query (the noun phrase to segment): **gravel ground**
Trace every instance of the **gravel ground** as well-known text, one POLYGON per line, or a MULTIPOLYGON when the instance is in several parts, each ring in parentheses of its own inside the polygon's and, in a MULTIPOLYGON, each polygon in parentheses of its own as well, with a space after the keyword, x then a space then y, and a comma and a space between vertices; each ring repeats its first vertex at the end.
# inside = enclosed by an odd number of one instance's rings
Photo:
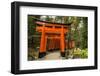
POLYGON ((38 60, 55 60, 64 59, 66 58, 61 57, 60 52, 61 51, 55 51, 51 52, 48 52, 46 56, 38 60))

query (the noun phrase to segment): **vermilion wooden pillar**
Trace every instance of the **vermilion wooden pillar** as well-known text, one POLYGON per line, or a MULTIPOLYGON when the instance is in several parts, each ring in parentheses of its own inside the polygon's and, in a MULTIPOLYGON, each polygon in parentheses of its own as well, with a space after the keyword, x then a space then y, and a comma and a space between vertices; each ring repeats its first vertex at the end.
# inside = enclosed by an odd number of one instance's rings
POLYGON ((54 44, 50 44, 54 46, 51 48, 55 49, 55 41, 54 40, 55 38, 52 39, 53 43, 54 44))
POLYGON ((61 50, 61 56, 63 56, 64 58, 65 54, 65 44, 64 31, 64 27, 62 25, 61 30, 61 38, 60 42, 61 50))
POLYGON ((40 45, 39 58, 43 57, 46 53, 45 44, 46 44, 45 41, 46 43, 45 38, 45 25, 44 23, 42 30, 41 40, 40 45))
MULTIPOLYGON (((44 47, 44 52, 46 52, 47 40, 47 36, 45 35, 44 47)), ((42 43, 42 45, 43 45, 43 44, 42 43)))
POLYGON ((55 37, 55 47, 57 50, 57 39, 55 37))

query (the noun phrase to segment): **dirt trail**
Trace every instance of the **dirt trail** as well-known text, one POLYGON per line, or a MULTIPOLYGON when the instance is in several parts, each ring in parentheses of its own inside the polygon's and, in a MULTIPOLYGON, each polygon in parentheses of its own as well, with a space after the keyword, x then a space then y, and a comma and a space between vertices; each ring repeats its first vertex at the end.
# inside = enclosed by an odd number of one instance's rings
POLYGON ((41 59, 44 60, 55 60, 62 59, 61 55, 59 51, 56 51, 52 52, 48 52, 48 54, 43 58, 41 59))

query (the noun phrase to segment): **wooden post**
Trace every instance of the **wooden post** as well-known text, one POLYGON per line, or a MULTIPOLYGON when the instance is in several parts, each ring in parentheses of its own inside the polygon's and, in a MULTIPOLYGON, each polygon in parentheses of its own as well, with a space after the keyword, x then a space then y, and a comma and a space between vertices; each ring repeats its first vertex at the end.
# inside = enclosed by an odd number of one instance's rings
POLYGON ((56 38, 54 38, 54 49, 56 50, 57 49, 56 46, 56 38))
POLYGON ((51 36, 51 45, 50 43, 51 46, 52 51, 53 49, 53 38, 51 36))
POLYGON ((42 29, 42 33, 40 45, 39 58, 43 57, 43 55, 44 57, 46 53, 45 46, 45 24, 44 24, 42 29))
POLYGON ((63 56, 64 58, 65 54, 65 44, 64 31, 64 27, 62 25, 61 30, 61 38, 60 42, 61 50, 61 56, 63 56))
POLYGON ((59 43, 60 45, 59 39, 57 39, 57 49, 59 49, 60 48, 59 43))
POLYGON ((55 45, 54 36, 52 40, 53 42, 52 46, 53 44, 53 51, 55 49, 55 45))
POLYGON ((51 37, 50 40, 49 47, 50 45, 49 50, 51 50, 51 46, 52 48, 51 43, 51 37))
POLYGON ((44 47, 44 51, 46 52, 47 42, 47 36, 45 35, 44 47))

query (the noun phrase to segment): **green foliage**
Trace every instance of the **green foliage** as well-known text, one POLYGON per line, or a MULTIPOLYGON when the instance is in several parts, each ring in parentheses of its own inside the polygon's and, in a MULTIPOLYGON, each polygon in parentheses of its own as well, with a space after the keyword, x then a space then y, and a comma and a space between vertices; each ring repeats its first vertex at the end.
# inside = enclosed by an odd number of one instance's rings
POLYGON ((88 50, 87 49, 83 49, 82 51, 81 49, 81 58, 88 58, 88 50))
POLYGON ((81 48, 82 49, 87 48, 87 43, 88 45, 87 41, 88 43, 88 26, 87 28, 88 24, 87 26, 88 20, 88 18, 86 17, 73 17, 72 22, 73 20, 73 24, 71 26, 71 34, 70 34, 72 39, 75 40, 75 44, 77 48, 81 48))
POLYGON ((87 48, 83 49, 75 48, 73 54, 73 58, 88 58, 88 49, 87 48))
POLYGON ((38 52, 31 48, 28 48, 28 60, 34 60, 38 59, 38 52))
POLYGON ((83 28, 81 30, 81 35, 82 33, 81 40, 81 46, 82 44, 81 48, 83 49, 87 48, 88 44, 87 41, 88 43, 88 29, 87 25, 88 27, 87 22, 87 18, 83 18, 83 28))
POLYGON ((76 48, 75 47, 73 54, 73 58, 80 58, 81 50, 82 49, 76 48))
POLYGON ((52 20, 53 19, 48 16, 46 16, 45 20, 51 22, 52 20))
POLYGON ((40 37, 34 37, 34 35, 39 36, 40 33, 36 31, 36 28, 37 24, 36 24, 34 19, 37 18, 41 17, 36 15, 37 16, 34 16, 28 15, 28 47, 30 47, 36 49, 38 46, 39 48, 40 41, 40 37))

